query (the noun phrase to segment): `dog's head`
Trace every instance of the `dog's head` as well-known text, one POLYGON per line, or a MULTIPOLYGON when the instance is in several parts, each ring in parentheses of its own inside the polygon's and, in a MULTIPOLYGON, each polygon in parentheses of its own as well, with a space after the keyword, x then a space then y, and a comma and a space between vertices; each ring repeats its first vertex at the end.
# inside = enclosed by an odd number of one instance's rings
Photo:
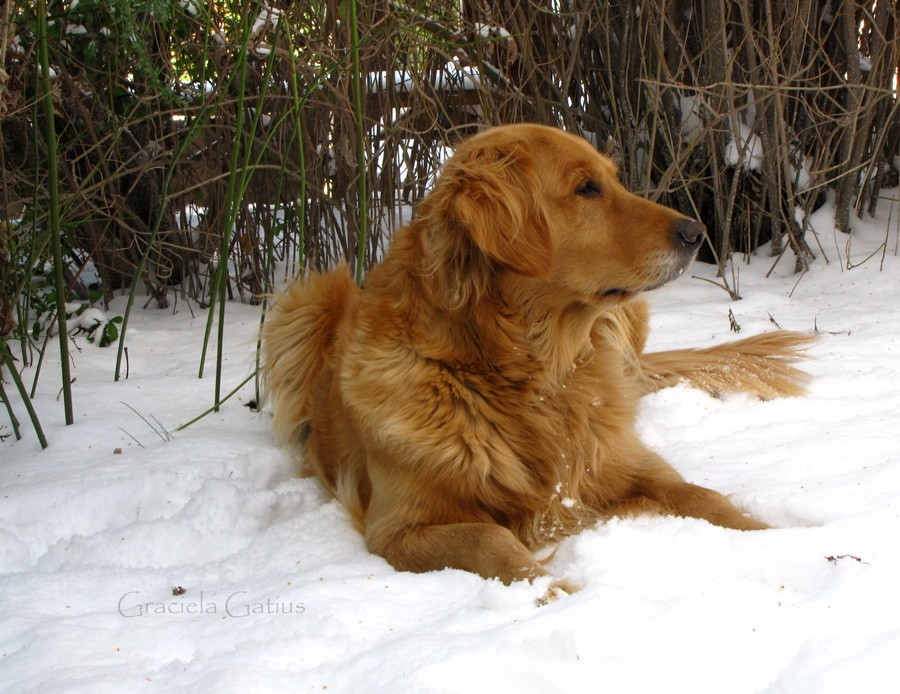
POLYGON ((583 139, 547 126, 516 125, 494 128, 464 141, 447 163, 438 182, 418 212, 424 223, 423 241, 431 271, 445 286, 448 300, 457 306, 482 293, 491 278, 504 271, 543 280, 574 300, 598 302, 655 288, 679 276, 688 267, 704 237, 705 227, 675 211, 632 194, 619 183, 615 166, 583 139))

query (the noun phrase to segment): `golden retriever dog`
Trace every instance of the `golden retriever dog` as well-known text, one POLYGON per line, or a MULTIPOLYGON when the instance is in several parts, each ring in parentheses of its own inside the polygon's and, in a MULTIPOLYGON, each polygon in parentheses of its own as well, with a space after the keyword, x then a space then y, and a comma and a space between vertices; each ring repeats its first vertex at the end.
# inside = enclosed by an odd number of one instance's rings
MULTIPOLYGON (((618 183, 615 165, 581 138, 542 125, 515 125, 492 128, 460 144, 408 226, 396 232, 388 256, 368 273, 363 290, 356 287, 345 268, 292 283, 271 309, 263 329, 264 375, 277 436, 348 510, 371 549, 399 570, 421 572, 455 567, 508 583, 547 575, 532 551, 606 518, 651 513, 697 518, 740 531, 766 528, 715 491, 690 483, 639 440, 635 430, 636 408, 641 395, 683 381, 714 393, 741 389, 765 398, 803 393, 804 373, 791 366, 811 338, 793 333, 776 332, 705 349, 644 353, 648 309, 641 295, 682 275, 705 237, 705 226, 668 208, 635 196, 618 183)), ((574 589, 563 580, 550 588, 574 589)))

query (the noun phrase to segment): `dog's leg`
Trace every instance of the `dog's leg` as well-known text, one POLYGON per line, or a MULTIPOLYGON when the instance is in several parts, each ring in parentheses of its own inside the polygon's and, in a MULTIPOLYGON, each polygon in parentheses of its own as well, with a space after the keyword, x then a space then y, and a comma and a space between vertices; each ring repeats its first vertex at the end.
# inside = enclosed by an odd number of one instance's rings
POLYGON ((506 584, 519 580, 531 580, 546 573, 523 544, 506 528, 495 524, 474 522, 412 527, 386 534, 378 532, 377 524, 370 524, 366 539, 370 550, 382 556, 398 570, 420 572, 453 568, 469 571, 487 578, 497 578, 506 584))
MULTIPOLYGON (((509 529, 492 523, 474 522, 412 527, 389 533, 380 533, 376 524, 370 525, 367 534, 367 544, 370 550, 384 557, 392 566, 401 571, 424 572, 453 568, 472 572, 488 579, 498 579, 505 584, 523 580, 529 581, 548 574, 525 546, 509 529)), ((545 599, 556 597, 559 590, 570 594, 579 588, 572 583, 564 580, 554 580, 545 599)))
POLYGON ((607 516, 632 516, 647 513, 654 513, 702 519, 722 527, 743 530, 754 530, 767 529, 768 525, 745 514, 720 493, 704 487, 686 482, 669 464, 659 457, 651 453, 647 463, 635 476, 631 496, 612 507, 607 516))
POLYGON ((768 528, 768 525, 745 514, 720 493, 700 486, 685 482, 666 484, 652 482, 642 487, 642 493, 660 505, 664 512, 671 515, 703 519, 718 526, 740 530, 759 530, 768 528))

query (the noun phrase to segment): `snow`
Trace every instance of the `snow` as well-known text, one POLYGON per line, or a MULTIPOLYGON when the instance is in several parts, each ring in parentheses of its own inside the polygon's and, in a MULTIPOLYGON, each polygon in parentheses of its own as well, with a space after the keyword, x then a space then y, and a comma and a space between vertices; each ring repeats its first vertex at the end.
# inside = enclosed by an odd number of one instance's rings
MULTIPOLYGON (((434 90, 452 90, 472 91, 477 89, 480 82, 480 72, 475 68, 464 66, 451 59, 433 77, 430 84, 434 90)), ((410 93, 418 88, 412 72, 402 70, 400 71, 375 71, 367 73, 365 87, 370 92, 381 92, 392 89, 397 93, 410 93)))
MULTIPOLYGON (((743 301, 731 301, 709 266, 695 265, 683 278, 655 293, 652 348, 708 345, 729 339, 729 308, 745 336, 781 327, 820 333, 805 367, 815 376, 808 397, 760 402, 739 394, 716 399, 681 385, 643 399, 641 435, 691 480, 722 491, 778 529, 744 534, 688 519, 653 517, 609 522, 563 541, 548 562, 553 574, 580 582, 582 591, 538 608, 546 583, 505 586, 464 572, 400 573, 367 551, 342 510, 310 479, 300 479, 270 435, 270 415, 249 410, 252 382, 221 408, 183 431, 174 430, 212 404, 211 352, 204 380, 196 378, 205 314, 179 300, 173 312, 136 310, 128 335, 129 377, 113 383, 114 353, 77 337, 73 360, 75 424, 65 428, 52 340, 34 401, 51 445, 42 452, 26 420, 23 441, 6 438, 0 451, 0 691, 49 693, 74 691, 431 692, 813 692, 888 691, 900 677, 900 425, 898 193, 893 191, 874 220, 856 220, 852 239, 836 233, 828 206, 809 218, 830 263, 820 257, 802 278, 791 274, 787 258, 766 278, 774 260, 763 253, 734 267, 743 301)), ((228 392, 252 371, 259 308, 228 304, 222 392, 228 392)), ((3 407, 0 434, 12 432, 3 407)), ((25 408, 12 399, 21 421, 25 408)))
POLYGON ((763 157, 763 148, 760 138, 753 132, 751 127, 743 123, 737 123, 737 135, 733 134, 726 146, 725 155, 726 162, 731 166, 740 166, 746 170, 756 171, 761 165, 763 157))
POLYGON ((179 6, 192 16, 197 16, 199 13, 199 8, 197 4, 196 0, 179 0, 179 6))
POLYGON ((256 36, 267 29, 276 27, 281 14, 281 9, 270 7, 268 3, 264 1, 260 7, 256 19, 255 19, 250 32, 251 36, 256 36))
POLYGON ((107 323, 108 319, 105 313, 96 307, 91 307, 84 310, 78 317, 78 327, 84 331, 91 332, 101 327, 107 323))
POLYGON ((489 39, 496 37, 503 39, 508 39, 512 38, 512 34, 503 27, 499 26, 476 23, 474 26, 475 32, 481 39, 489 39))
POLYGON ((703 128, 703 124, 701 116, 701 102, 698 96, 679 93, 679 102, 681 114, 681 134, 683 139, 687 142, 692 142, 700 138, 703 128))

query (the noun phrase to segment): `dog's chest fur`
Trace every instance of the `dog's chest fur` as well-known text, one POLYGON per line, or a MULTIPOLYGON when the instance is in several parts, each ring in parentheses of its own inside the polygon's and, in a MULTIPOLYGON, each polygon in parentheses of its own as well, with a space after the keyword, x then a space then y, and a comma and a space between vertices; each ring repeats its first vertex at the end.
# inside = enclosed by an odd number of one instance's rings
MULTIPOLYGON (((595 518, 596 508, 604 465, 613 461, 607 442, 621 440, 621 431, 633 426, 636 397, 630 391, 620 355, 590 323, 567 352, 550 354, 541 351, 540 331, 524 323, 514 312, 493 312, 490 325, 472 321, 458 334, 435 339, 434 326, 426 326, 416 335, 393 333, 390 319, 371 326, 366 339, 352 341, 367 351, 347 362, 373 367, 341 374, 349 403, 365 398, 368 421, 359 423, 383 443, 382 466, 415 467, 419 498, 466 498, 467 511, 507 526, 529 544, 540 544, 595 518)), ((452 508, 445 522, 455 522, 452 508)), ((397 324, 409 325, 406 317, 397 324)))

